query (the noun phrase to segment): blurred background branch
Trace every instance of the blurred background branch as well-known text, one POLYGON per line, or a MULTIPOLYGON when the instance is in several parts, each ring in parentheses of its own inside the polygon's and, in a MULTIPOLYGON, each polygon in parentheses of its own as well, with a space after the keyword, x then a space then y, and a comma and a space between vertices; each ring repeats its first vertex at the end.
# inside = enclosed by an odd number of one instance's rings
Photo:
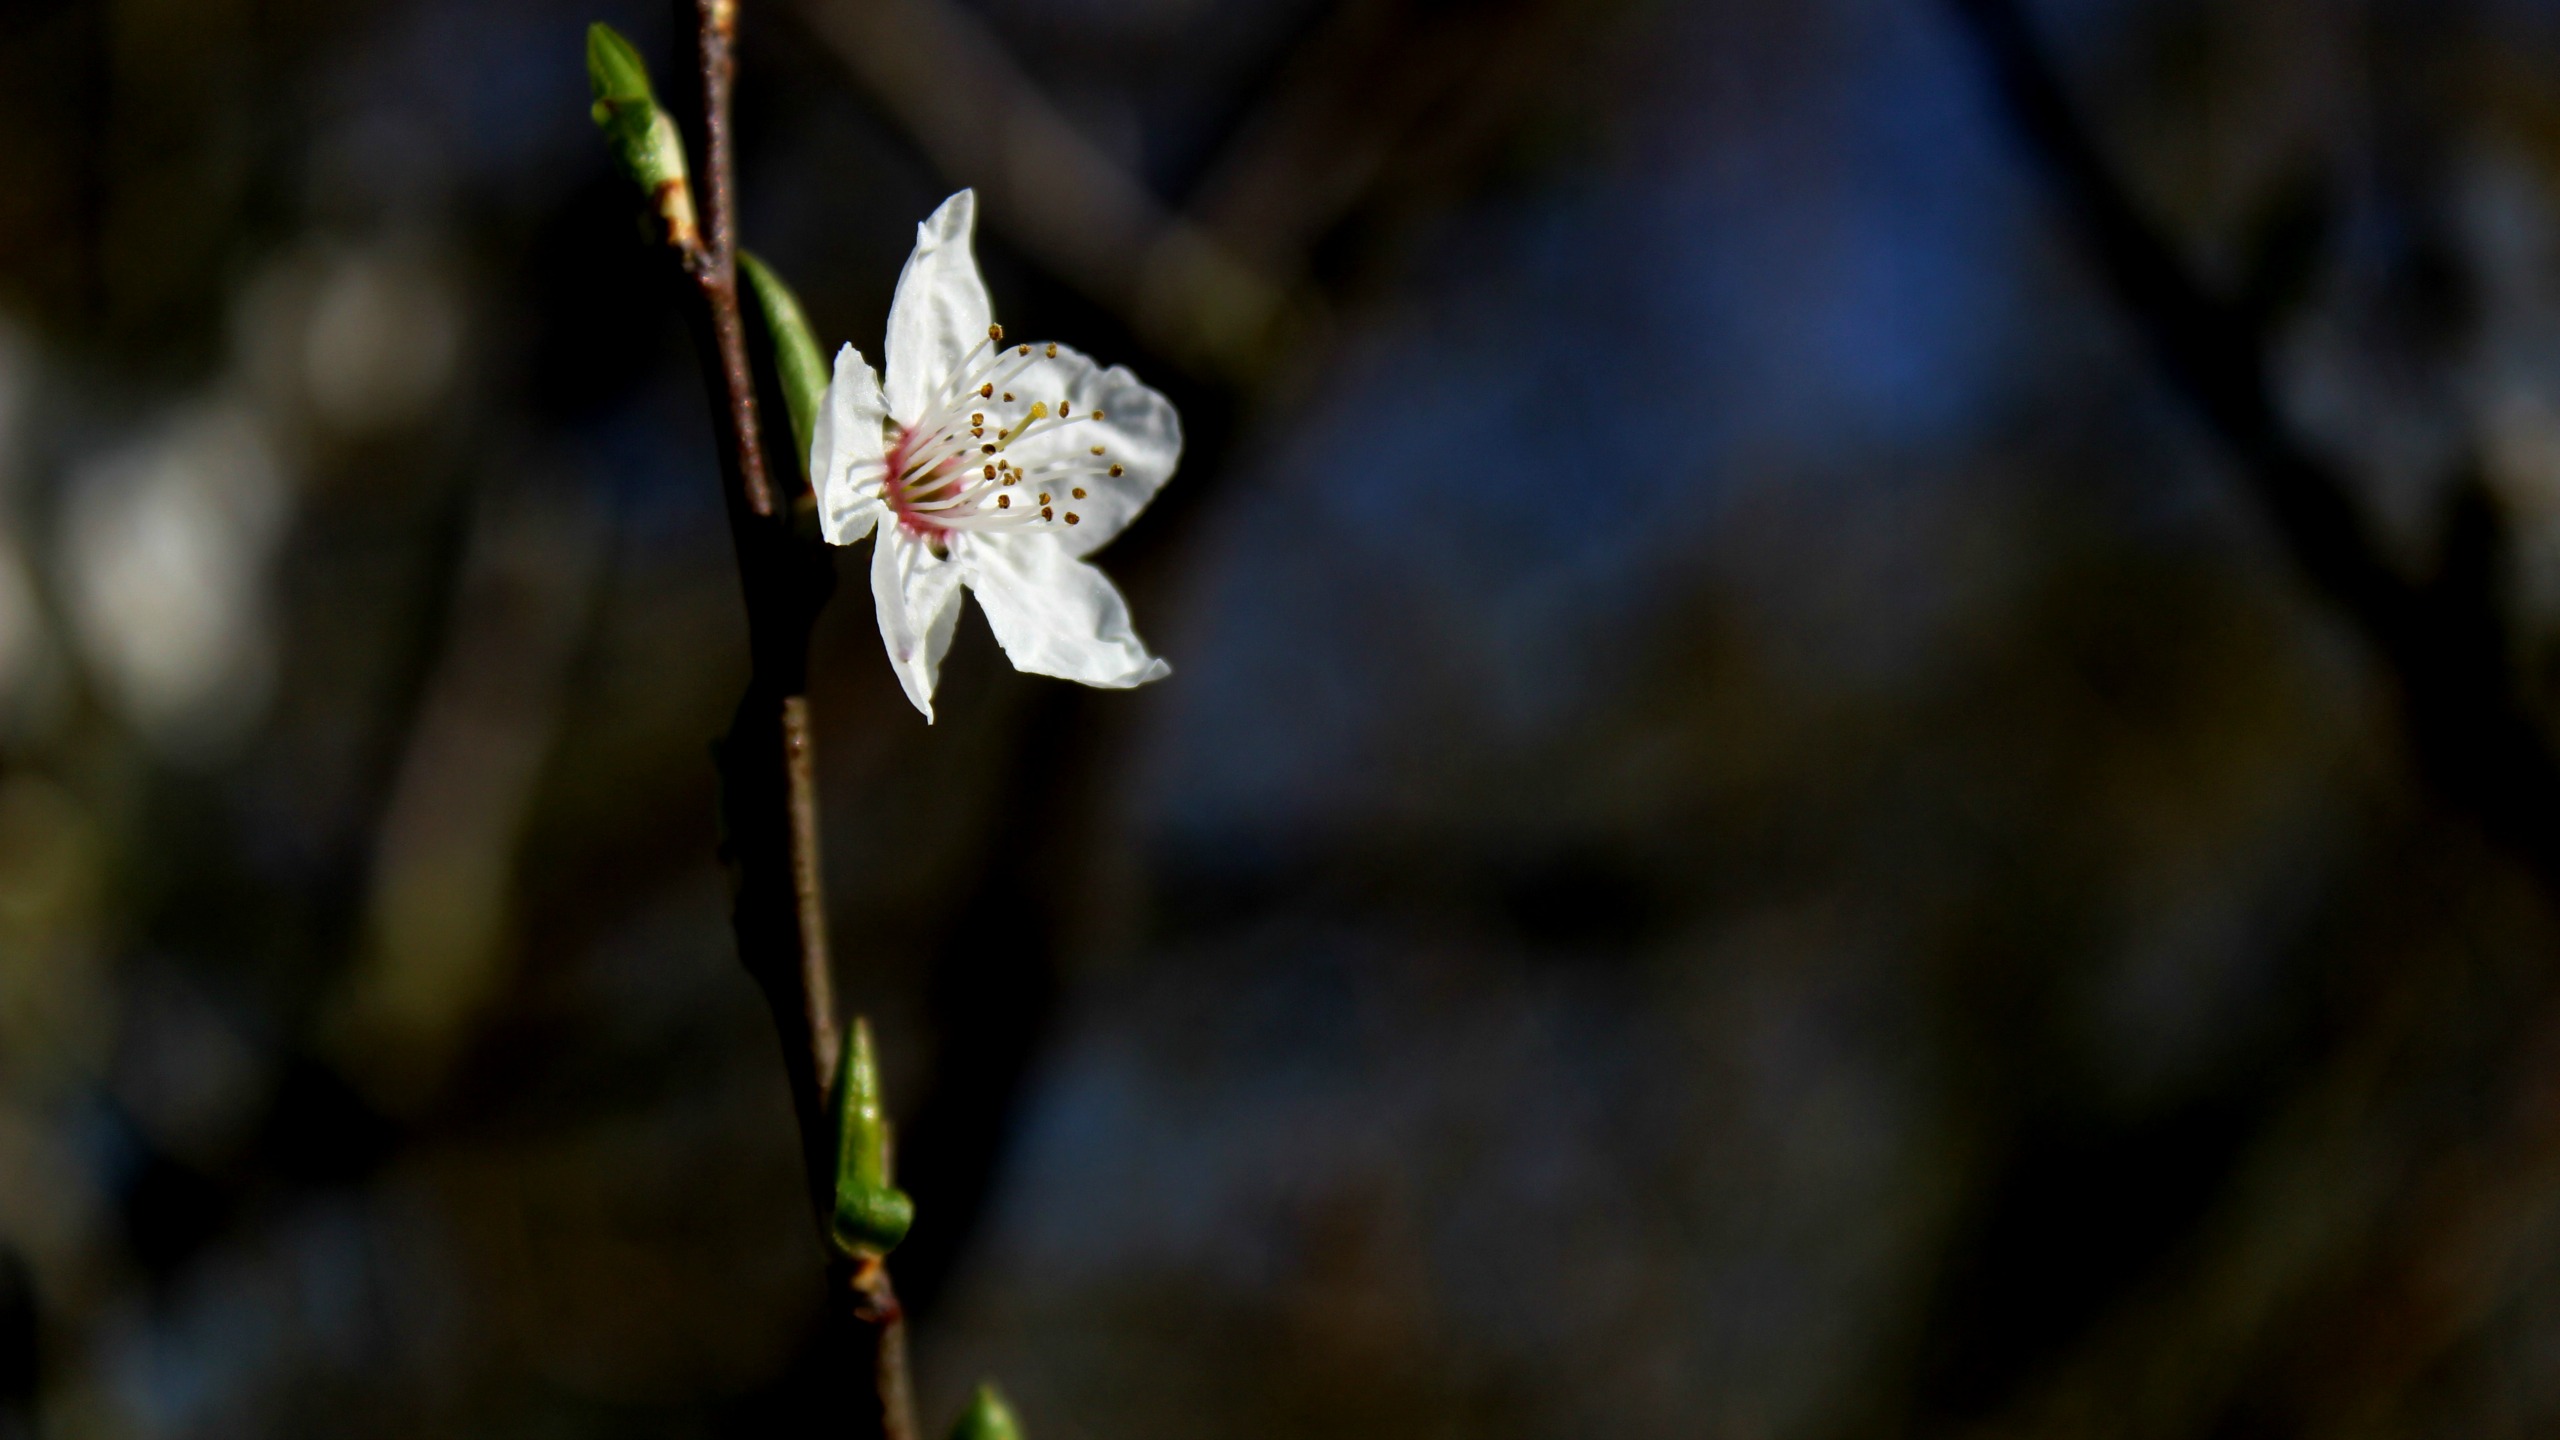
MULTIPOLYGON (((2411 1416, 2414 1386, 2517 1296, 2514 1279, 2551 1259, 2551 1199, 2560 1193, 2560 1133, 2550 1103, 2560 1070, 2552 976, 2523 977, 2510 1001, 2522 1008, 2488 1050, 2499 1093, 2482 1123, 2455 1144, 2423 1146, 2404 1185, 2388 1196, 2314 1198, 2322 1162, 2298 1152, 2299 1137, 2278 1131, 2254 1175, 2242 1168, 2237 1225, 2207 1243, 2203 1260, 2067 1363, 2013 1419, 2013 1431, 2162 1436, 2208 1433, 2365 1434, 2411 1416), (2302 1263, 2269 1265, 2282 1228, 2297 1232, 2302 1263), (2109 1398, 2137 1390, 2141 1404, 2117 1406, 2109 1398), (2331 1274, 2309 1268, 2324 1251, 2331 1274)), ((2267 326, 2283 314, 2251 296, 2218 296, 2147 218, 2080 118, 2017 0, 1952 0, 1985 57, 2011 123, 2045 169, 2115 296, 2176 384, 2219 430, 2300 571, 2351 620, 2394 675, 2408 747, 2443 801, 2472 817, 2538 877, 2545 908, 2560 897, 2560 772, 2535 676, 2520 672, 2507 519, 2467 441, 2431 491, 2444 498, 2438 533, 2418 566, 2396 559, 2353 482, 2284 411, 2272 369, 2278 346, 2267 326)), ((2406 1042, 2405 992, 2386 990, 2353 1025, 2324 1078, 2303 1087, 2301 1104, 2330 1110, 2368 1094, 2378 1053, 2406 1042)), ((2259 261, 2250 271, 2316 264, 2327 237, 2314 229, 2293 237, 2313 250, 2259 261)))
POLYGON ((2560 897, 2560 763, 2513 667, 2512 631, 2500 574, 2504 547, 2501 515, 2468 453, 2439 488, 2447 498, 2441 538, 2417 579, 2403 573, 2355 497, 2354 489, 2280 411, 2269 372, 2270 341, 2249 306, 2214 295, 2188 268, 2125 190, 2070 104, 2015 0, 1952 0, 1980 43, 2015 126, 2046 167, 2123 306, 2143 329, 2175 380, 2224 435, 2297 565, 2355 624, 2394 672, 2419 765, 2454 805, 2470 813, 2539 872, 2547 888, 2560 897))
MULTIPOLYGON (((803 19, 953 183, 977 186, 994 227, 1052 273, 1111 311, 1158 361, 1193 373, 1182 484, 1169 489, 1114 548, 1114 569, 1142 614, 1165 602, 1175 567, 1229 481, 1239 411, 1282 378, 1319 366, 1332 341, 1327 315, 1348 297, 1317 282, 1316 252, 1364 212, 1409 228, 1465 190, 1518 128, 1532 122, 1609 34, 1606 12, 1547 0, 1522 0, 1461 15, 1432 5, 1360 1, 1323 12, 1211 149, 1190 207, 1165 203, 1083 135, 1011 56, 999 32, 950 0, 805 0, 803 19)), ((1029 890, 1000 868, 960 898, 927 987, 940 1046, 902 1155, 902 1179, 920 1200, 919 1225, 900 1255, 908 1304, 928 1313, 962 1258, 999 1180, 1021 1093, 1053 1023, 1067 951, 1090 920, 1074 908, 1102 880, 1081 857, 1098 855, 1111 775, 1130 764, 1108 697, 1056 686, 1009 706, 1010 763, 993 769, 986 854, 1069 856, 1029 890)))
POLYGON ((978 186, 991 217, 1041 264, 1118 312, 1157 350, 1213 375, 1248 377, 1263 364, 1292 297, 1281 278, 1254 268, 1200 226, 1174 212, 1080 133, 1043 95, 1039 83, 1013 63, 999 35, 969 11, 937 0, 817 1, 800 6, 806 22, 863 85, 906 126, 943 173, 978 186))

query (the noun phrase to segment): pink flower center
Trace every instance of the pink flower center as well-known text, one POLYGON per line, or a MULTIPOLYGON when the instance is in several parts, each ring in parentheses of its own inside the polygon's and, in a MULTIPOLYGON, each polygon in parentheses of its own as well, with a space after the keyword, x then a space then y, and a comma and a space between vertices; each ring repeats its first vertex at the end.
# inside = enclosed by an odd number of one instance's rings
MULTIPOLYGON (((1075 504, 1088 499, 1087 482, 1119 478, 1124 470, 1099 443, 1063 453, 1052 438, 1069 425, 1102 423, 1104 411, 1058 400, 1033 399, 1004 387, 1043 360, 1056 360, 1059 347, 1002 349, 980 369, 969 368, 988 347, 983 344, 939 390, 940 398, 923 418, 899 427, 880 464, 880 496, 904 532, 941 552, 953 532, 1025 529, 1053 524, 1075 527, 1085 518, 1075 504), (1014 444, 1033 434, 1042 438, 1025 469, 1014 444)), ((990 327, 989 344, 1001 339, 1001 330, 990 327)))
POLYGON ((927 542, 938 542, 952 528, 944 522, 947 509, 926 510, 918 507, 957 498, 962 458, 956 455, 943 457, 917 469, 917 474, 906 473, 915 464, 919 447, 927 437, 917 425, 901 426, 898 437, 886 455, 884 498, 901 526, 927 542))

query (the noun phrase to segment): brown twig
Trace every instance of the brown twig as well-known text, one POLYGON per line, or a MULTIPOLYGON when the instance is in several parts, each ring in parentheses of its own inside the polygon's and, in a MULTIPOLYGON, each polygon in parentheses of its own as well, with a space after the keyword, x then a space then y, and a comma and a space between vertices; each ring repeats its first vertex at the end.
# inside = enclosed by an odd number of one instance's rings
MULTIPOLYGON (((777 1028, 800 1129, 810 1197, 824 1242, 834 1209, 835 1141, 826 1112, 843 1045, 826 937, 811 715, 806 690, 810 636, 833 585, 832 560, 766 466, 755 379, 737 287, 735 174, 731 128, 737 0, 675 0, 678 34, 688 37, 700 116, 693 169, 706 187, 698 235, 670 225, 669 245, 685 277, 686 313, 702 361, 749 629, 751 677, 727 735, 715 749, 722 783, 723 855, 733 875, 733 925, 742 961, 765 994, 777 1028)), ((904 1316, 882 1263, 837 1259, 827 1269, 831 1331, 841 1334, 850 1367, 864 1370, 876 1401, 857 1421, 855 1433, 907 1440, 915 1435, 906 1374, 904 1316)))

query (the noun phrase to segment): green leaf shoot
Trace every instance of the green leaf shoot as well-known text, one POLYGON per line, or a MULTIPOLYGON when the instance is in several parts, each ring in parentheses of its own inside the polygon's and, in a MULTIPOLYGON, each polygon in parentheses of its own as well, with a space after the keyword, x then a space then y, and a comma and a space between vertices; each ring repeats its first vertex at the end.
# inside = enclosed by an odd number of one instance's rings
POLYGON ((589 26, 586 51, 589 75, 596 103, 598 125, 606 123, 603 112, 609 105, 654 104, 654 97, 645 62, 630 41, 609 25, 598 21, 589 26))
POLYGON ((646 196, 665 224, 669 243, 688 249, 699 244, 699 233, 689 185, 688 165, 682 135, 654 97, 644 60, 626 38, 599 21, 589 27, 586 50, 587 66, 594 100, 590 115, 603 133, 618 165, 646 196))
POLYGON ((741 251, 740 264, 773 341, 775 367, 804 470, 809 465, 814 422, 830 381, 822 349, 817 345, 805 315, 794 293, 757 255, 741 251))
POLYGON ((992 1382, 981 1384, 976 1390, 969 1405, 952 1430, 950 1440, 1022 1440, 1022 1431, 1015 1416, 992 1382))
POLYGON ((838 1142, 833 1236, 838 1246, 852 1257, 885 1255, 904 1238, 913 1220, 913 1201, 890 1183, 888 1122, 885 1117, 876 1057, 867 1020, 857 1017, 846 1045, 835 1094, 838 1142))

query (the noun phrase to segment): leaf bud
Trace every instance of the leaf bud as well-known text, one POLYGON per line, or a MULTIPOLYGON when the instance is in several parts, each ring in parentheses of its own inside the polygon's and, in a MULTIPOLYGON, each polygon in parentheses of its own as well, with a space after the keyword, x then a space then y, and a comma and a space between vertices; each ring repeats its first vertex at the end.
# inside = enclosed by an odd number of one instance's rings
POLYGON ((790 288, 755 254, 740 251, 740 265, 772 339, 776 372, 804 468, 810 463, 813 428, 829 382, 828 369, 802 309, 790 288))
POLYGON ((977 1388, 968 1407, 952 1430, 950 1440, 1022 1440, 1022 1431, 1013 1413, 992 1383, 984 1383, 977 1388))
POLYGON ((628 40, 607 24, 599 22, 590 25, 587 43, 587 63, 594 101, 590 114, 606 138, 617 164, 648 198, 666 226, 668 242, 688 248, 699 244, 699 231, 689 187, 689 174, 683 139, 673 121, 655 101, 644 60, 628 40))
POLYGON ((885 1255, 904 1239, 913 1219, 913 1201, 889 1182, 889 1125, 885 1117, 876 1057, 867 1020, 857 1018, 846 1045, 835 1093, 838 1143, 834 1210, 831 1229, 836 1246, 852 1257, 885 1255))

